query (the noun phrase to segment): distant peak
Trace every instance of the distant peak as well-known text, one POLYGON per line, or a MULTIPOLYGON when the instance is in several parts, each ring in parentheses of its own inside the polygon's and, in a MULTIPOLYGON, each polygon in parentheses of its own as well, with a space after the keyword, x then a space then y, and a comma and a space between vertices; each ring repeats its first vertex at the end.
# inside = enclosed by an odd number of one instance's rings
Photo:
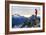
POLYGON ((20 15, 18 14, 15 14, 11 16, 15 17, 20 17, 20 15))
POLYGON ((18 14, 13 14, 19 16, 21 15, 18 14))

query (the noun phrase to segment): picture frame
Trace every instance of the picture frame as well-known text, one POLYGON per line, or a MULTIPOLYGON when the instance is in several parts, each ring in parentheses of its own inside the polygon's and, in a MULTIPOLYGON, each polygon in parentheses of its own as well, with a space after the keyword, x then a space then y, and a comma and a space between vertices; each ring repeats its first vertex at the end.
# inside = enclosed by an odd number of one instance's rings
MULTIPOLYGON (((20 33, 37 33, 37 32, 44 32, 45 31, 45 3, 40 3, 40 2, 7 1, 5 2, 5 34, 20 34, 20 33), (28 27, 25 29, 25 28, 22 29, 22 28, 19 27, 19 28, 17 27, 17 30, 15 26, 15 31, 14 30, 11 31, 10 29, 11 29, 11 27, 12 25, 9 25, 12 24, 13 21, 11 21, 11 23, 10 23, 10 20, 13 20, 10 18, 11 15, 10 14, 11 14, 11 12, 12 12, 12 15, 14 15, 14 13, 12 11, 17 11, 17 14, 19 13, 20 15, 18 15, 19 16, 21 15, 21 16, 24 15, 24 11, 26 11, 27 10, 27 12, 25 12, 26 15, 28 14, 28 15, 31 15, 33 12, 30 12, 30 9, 32 9, 31 11, 34 11, 35 8, 38 9, 38 11, 41 11, 41 12, 39 12, 41 17, 40 20, 42 28, 40 28, 37 30, 37 28, 33 28, 33 30, 31 28, 28 29, 28 27), (20 11, 22 11, 22 13, 20 14, 20 11), (30 7, 33 7, 33 8, 30 7), (21 4, 19 5, 19 4, 21 4), (12 8, 12 7, 14 7, 12 8), (19 8, 17 9, 17 8, 19 8), (14 10, 14 9, 16 9, 14 10), (41 14, 41 13, 43 13, 41 14), (41 19, 41 18, 43 18, 41 19), (38 8, 39 7, 39 8, 38 8), (20 10, 21 9, 21 10, 20 10), (28 9, 29 9, 29 10, 28 9), (19 12, 18 11, 19 11, 19 12), (29 11, 29 12, 28 12, 29 11), (29 13, 29 14, 28 13, 29 13), (30 14, 31 13, 31 14, 30 14), (35 30, 34 30, 35 29, 35 30), (41 30, 40 30, 41 29, 41 30)), ((28 17, 28 16, 25 16, 25 17, 28 17)), ((37 11, 36 9, 35 11, 37 11)), ((16 14, 16 12, 15 13, 16 14)), ((37 15, 37 13, 36 14, 37 15)), ((29 24, 31 26, 30 24, 29 24)))

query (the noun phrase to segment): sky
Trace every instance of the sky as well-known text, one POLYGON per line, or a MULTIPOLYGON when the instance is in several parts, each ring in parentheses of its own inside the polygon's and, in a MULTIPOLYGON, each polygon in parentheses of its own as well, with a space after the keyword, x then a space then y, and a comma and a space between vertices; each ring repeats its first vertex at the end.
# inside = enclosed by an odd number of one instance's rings
POLYGON ((12 10, 11 8, 12 12, 12 15, 17 14, 21 15, 22 16, 29 17, 33 15, 34 13, 35 15, 35 9, 37 9, 38 13, 39 16, 40 12, 40 7, 33 7, 21 6, 12 6, 12 10))

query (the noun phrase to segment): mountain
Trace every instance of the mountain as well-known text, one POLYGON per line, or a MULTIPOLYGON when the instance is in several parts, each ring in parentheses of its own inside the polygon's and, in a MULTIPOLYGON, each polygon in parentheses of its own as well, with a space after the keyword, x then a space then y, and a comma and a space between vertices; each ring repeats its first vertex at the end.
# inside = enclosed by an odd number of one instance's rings
POLYGON ((18 14, 14 14, 16 15, 12 15, 12 27, 18 28, 22 28, 25 27, 23 28, 28 27, 34 27, 36 25, 38 28, 40 25, 40 17, 35 15, 33 15, 28 18, 24 17, 25 16, 21 16, 18 14))
POLYGON ((17 15, 13 15, 12 18, 12 25, 14 28, 14 25, 19 25, 23 23, 24 23, 25 19, 26 20, 24 16, 17 15))
POLYGON ((32 15, 33 16, 29 17, 29 22, 30 20, 31 24, 33 27, 38 24, 39 26, 40 22, 40 16, 32 15))

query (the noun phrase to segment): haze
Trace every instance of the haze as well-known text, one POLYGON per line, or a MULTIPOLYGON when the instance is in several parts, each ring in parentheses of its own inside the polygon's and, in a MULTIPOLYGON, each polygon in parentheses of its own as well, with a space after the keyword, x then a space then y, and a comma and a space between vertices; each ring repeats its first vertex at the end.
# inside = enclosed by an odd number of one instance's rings
POLYGON ((35 16, 35 9, 37 9, 38 13, 36 14, 40 15, 40 7, 32 7, 20 6, 12 6, 12 10, 11 8, 12 12, 12 15, 17 14, 21 15, 22 16, 29 17, 33 15, 34 14, 35 16))

